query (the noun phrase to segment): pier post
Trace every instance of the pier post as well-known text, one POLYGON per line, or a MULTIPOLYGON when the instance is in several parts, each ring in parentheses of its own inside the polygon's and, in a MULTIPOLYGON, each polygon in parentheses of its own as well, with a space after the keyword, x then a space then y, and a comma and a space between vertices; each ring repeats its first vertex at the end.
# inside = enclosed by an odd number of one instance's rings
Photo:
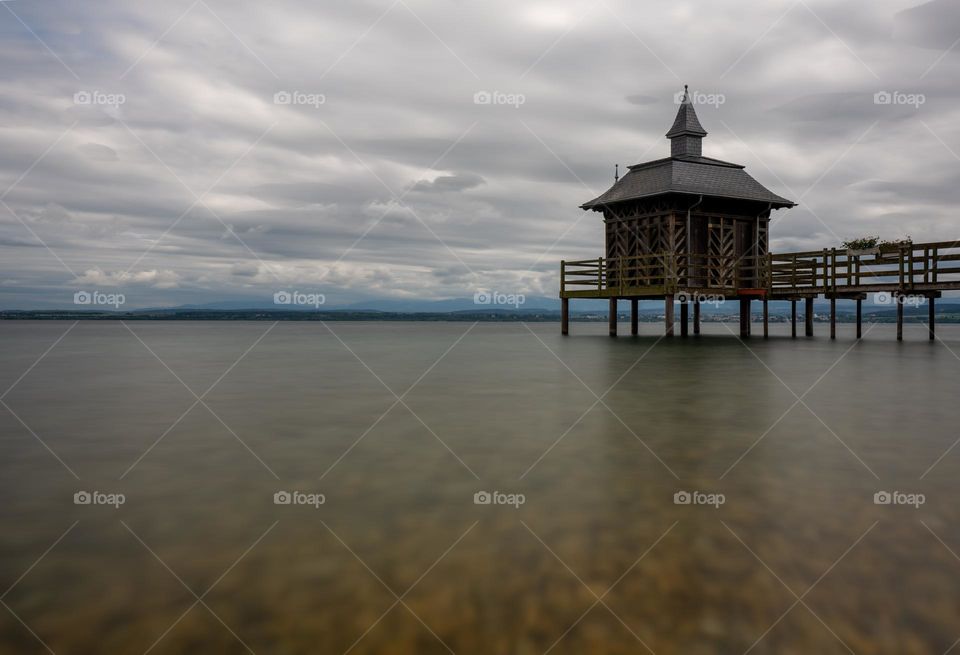
POLYGON ((830 339, 836 339, 836 297, 834 296, 830 298, 830 339))
POLYGON ((896 308, 897 340, 902 342, 903 336, 903 306, 902 297, 898 294, 894 294, 894 298, 896 302, 896 308))
POLYGON ((931 341, 935 340, 935 296, 931 294, 928 298, 929 307, 928 308, 928 334, 931 341))
POLYGON ((751 299, 748 297, 744 296, 740 298, 740 338, 746 338, 750 336, 750 305, 751 299))
POLYGON ((693 304, 693 332, 696 337, 700 334, 700 304, 699 300, 695 300, 693 304))
POLYGON ((609 336, 613 337, 617 336, 617 297, 613 297, 609 299, 609 312, 608 316, 609 336))
POLYGON ((569 298, 561 298, 561 333, 565 336, 569 334, 569 298))
POLYGON ((810 337, 814 335, 813 325, 814 311, 814 297, 805 297, 805 336, 810 337))
POLYGON ((792 338, 796 338, 797 334, 797 301, 794 297, 791 301, 791 334, 792 338))
POLYGON ((768 300, 765 295, 762 302, 763 304, 763 337, 766 339, 769 335, 769 326, 768 328, 769 315, 768 300))
POLYGON ((861 340, 862 336, 862 299, 858 297, 856 300, 856 338, 861 340))
POLYGON ((667 295, 665 298, 665 337, 674 337, 674 295, 667 295))
POLYGON ((634 298, 631 301, 631 335, 635 336, 638 335, 638 299, 634 298))
POLYGON ((688 303, 685 298, 680 305, 680 321, 681 337, 688 337, 688 303))

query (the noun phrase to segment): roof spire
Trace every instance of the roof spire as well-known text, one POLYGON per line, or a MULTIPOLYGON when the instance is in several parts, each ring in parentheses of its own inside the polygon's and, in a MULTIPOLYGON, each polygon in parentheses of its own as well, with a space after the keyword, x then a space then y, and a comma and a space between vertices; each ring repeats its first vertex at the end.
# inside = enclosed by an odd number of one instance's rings
POLYGON ((708 134, 700 124, 692 102, 689 95, 688 86, 684 84, 684 90, 682 94, 676 94, 675 98, 680 106, 671 129, 665 134, 671 141, 671 157, 686 156, 698 157, 702 156, 701 139, 708 134))
POLYGON ((618 172, 619 165, 617 164, 615 164, 615 181, 616 183, 619 179, 619 170, 618 172))

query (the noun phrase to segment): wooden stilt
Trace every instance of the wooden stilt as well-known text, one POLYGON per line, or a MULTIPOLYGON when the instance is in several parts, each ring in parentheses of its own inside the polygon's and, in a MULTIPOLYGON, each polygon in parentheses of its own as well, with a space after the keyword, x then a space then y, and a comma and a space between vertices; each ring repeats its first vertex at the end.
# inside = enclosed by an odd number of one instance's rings
POLYGON ((668 337, 674 337, 674 295, 667 295, 665 298, 665 335, 668 337))
POLYGON ((561 298, 561 331, 562 335, 569 335, 569 298, 561 298))
POLYGON ((830 339, 836 339, 836 298, 831 296, 830 301, 830 339))
POLYGON ((688 337, 688 303, 685 299, 680 305, 680 328, 682 337, 688 337))
POLYGON ((861 340, 862 336, 862 299, 858 298, 856 300, 856 338, 861 340))
POLYGON ((634 298, 635 299, 631 299, 631 335, 635 336, 638 335, 638 299, 634 298))
POLYGON ((814 313, 814 297, 805 297, 805 336, 810 337, 814 335, 813 325, 814 313))
POLYGON ((929 306, 928 309, 928 334, 931 341, 935 340, 935 297, 931 295, 928 299, 929 306))
POLYGON ((746 338, 750 336, 750 303, 751 301, 749 297, 740 297, 740 334, 741 338, 746 338))
POLYGON ((897 340, 902 342, 903 336, 903 306, 902 297, 899 295, 894 295, 897 307, 896 306, 897 336, 897 340))
POLYGON ((765 339, 769 337, 769 315, 768 300, 765 296, 762 301, 763 305, 763 336, 765 339))
POLYGON ((693 304, 693 332, 696 337, 700 334, 700 304, 699 300, 695 300, 693 304))
POLYGON ((613 337, 617 337, 617 298, 609 298, 609 305, 608 322, 609 328, 609 336, 613 337))
POLYGON ((797 334, 797 299, 791 299, 791 334, 792 338, 796 338, 797 334))

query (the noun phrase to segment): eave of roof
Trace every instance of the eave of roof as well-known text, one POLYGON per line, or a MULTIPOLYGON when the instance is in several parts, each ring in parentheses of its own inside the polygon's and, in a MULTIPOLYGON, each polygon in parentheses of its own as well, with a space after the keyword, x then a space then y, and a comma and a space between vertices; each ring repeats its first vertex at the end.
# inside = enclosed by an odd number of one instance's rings
POLYGON ((612 204, 673 193, 733 199, 766 203, 776 208, 793 207, 795 203, 772 192, 749 175, 741 165, 705 157, 682 156, 661 159, 629 167, 629 172, 604 193, 581 206, 582 210, 595 209, 612 204))

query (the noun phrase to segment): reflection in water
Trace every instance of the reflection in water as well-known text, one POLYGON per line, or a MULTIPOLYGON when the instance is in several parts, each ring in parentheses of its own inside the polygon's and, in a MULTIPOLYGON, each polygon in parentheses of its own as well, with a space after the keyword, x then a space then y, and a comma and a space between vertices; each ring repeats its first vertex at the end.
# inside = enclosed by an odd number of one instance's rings
MULTIPOLYGON (((943 653, 960 637, 960 569, 956 503, 958 454, 946 452, 956 439, 953 417, 960 364, 943 345, 926 343, 920 327, 899 345, 882 325, 856 346, 842 327, 839 339, 751 339, 749 349, 719 325, 706 325, 704 337, 657 342, 657 335, 609 339, 602 325, 574 325, 575 336, 561 339, 554 324, 530 324, 556 358, 523 325, 479 324, 397 403, 390 390, 401 396, 470 326, 464 323, 331 323, 356 358, 319 324, 280 324, 238 363, 268 323, 138 323, 130 325, 182 383, 119 323, 81 323, 3 398, 13 412, 0 413, 4 537, 0 560, 9 611, 0 615, 0 653, 46 652, 37 637, 58 653, 144 652, 399 653, 577 653, 760 653, 943 653), (924 493, 927 502, 919 508, 873 505, 877 490, 924 493), (121 508, 72 504, 79 490, 126 494, 121 508), (321 507, 273 504, 278 490, 326 494, 321 507), (525 494, 521 507, 473 504, 479 490, 525 494), (680 490, 724 494, 722 507, 673 504, 680 490)), ((12 385, 68 326, 58 322, 0 323, 0 388, 12 385)), ((956 350, 960 330, 942 328, 946 345, 956 350)))

